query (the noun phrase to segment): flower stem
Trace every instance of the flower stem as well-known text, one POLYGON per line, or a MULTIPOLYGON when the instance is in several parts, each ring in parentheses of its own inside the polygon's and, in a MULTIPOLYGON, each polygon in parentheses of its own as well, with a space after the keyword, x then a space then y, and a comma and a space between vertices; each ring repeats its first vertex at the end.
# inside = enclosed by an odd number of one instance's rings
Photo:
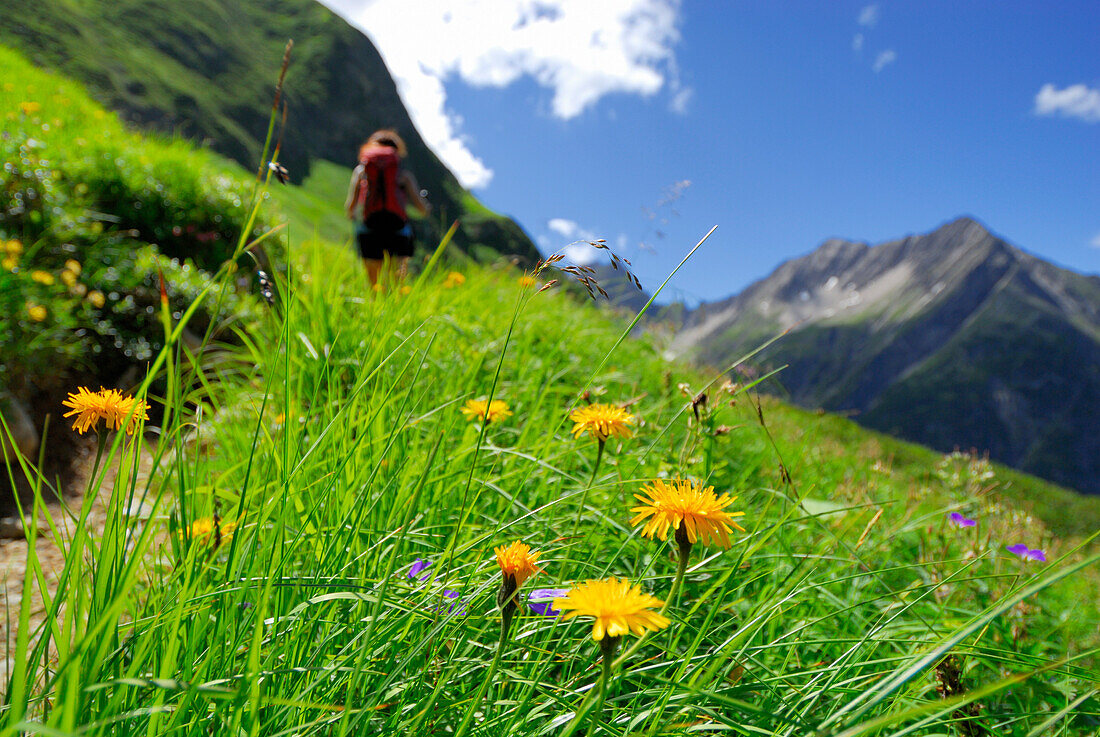
MULTIPOLYGON (((677 541, 679 545, 679 553, 676 573, 668 595, 659 612, 662 616, 674 600, 678 598, 689 561, 691 544, 686 541, 686 534, 684 534, 682 543, 680 532, 683 528, 683 524, 677 531, 677 541)), ((645 641, 648 634, 648 632, 635 640, 631 647, 616 659, 615 665, 621 665, 639 649, 645 641)))
POLYGON ((98 438, 98 442, 97 451, 92 472, 89 478, 88 493, 91 493, 92 489, 96 487, 98 474, 108 438, 106 429, 97 430, 98 438))
POLYGON ((674 600, 678 599, 688 564, 689 555, 682 550, 678 560, 675 577, 666 600, 662 606, 660 613, 663 614, 674 600))
POLYGON ((597 700, 594 712, 591 733, 595 733, 595 728, 599 723, 604 707, 606 695, 611 678, 614 649, 614 646, 604 650, 602 660, 602 670, 597 700))
POLYGON ((571 737, 584 721, 593 705, 593 694, 596 694, 594 715, 589 734, 594 734, 596 728, 599 723, 605 700, 607 689, 610 682, 614 663, 614 654, 617 648, 620 637, 605 637, 600 643, 602 658, 601 676, 597 688, 590 690, 578 709, 573 719, 560 737, 571 737))
POLYGON ((574 538, 578 531, 582 516, 586 507, 588 496, 597 476, 605 445, 605 440, 599 438, 597 454, 590 479, 584 490, 579 508, 576 516, 573 530, 571 534, 574 538))
POLYGON ((678 598, 689 561, 693 543, 689 538, 685 523, 681 522, 675 531, 674 536, 678 549, 677 571, 671 589, 660 611, 663 615, 672 601, 678 598))

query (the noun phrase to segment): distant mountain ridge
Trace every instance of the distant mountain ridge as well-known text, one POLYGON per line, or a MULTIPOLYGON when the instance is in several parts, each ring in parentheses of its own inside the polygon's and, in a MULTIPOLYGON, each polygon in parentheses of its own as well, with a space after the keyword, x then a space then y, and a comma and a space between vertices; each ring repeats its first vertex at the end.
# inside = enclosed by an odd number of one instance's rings
POLYGON ((83 83, 98 100, 134 124, 200 140, 252 170, 257 166, 271 106, 273 88, 287 38, 296 40, 285 90, 290 111, 281 159, 295 181, 301 181, 318 158, 352 168, 359 144, 376 128, 397 127, 409 146, 409 166, 429 192, 437 213, 462 218, 464 228, 455 241, 469 252, 479 243, 533 263, 539 255, 532 241, 517 224, 482 207, 419 137, 402 103, 393 80, 369 38, 313 0, 6 0, 0 4, 0 42, 17 48, 38 65, 54 69, 83 83))
POLYGON ((778 379, 792 400, 804 406, 852 412, 859 423, 946 451, 956 447, 987 452, 996 460, 1087 493, 1100 493, 1100 346, 1100 277, 1082 275, 1053 265, 1008 244, 971 218, 959 218, 931 232, 877 245, 831 239, 808 255, 787 262, 734 297, 693 310, 673 342, 674 349, 715 365, 724 365, 783 331, 790 331, 763 354, 760 362, 776 367, 788 364, 778 379))

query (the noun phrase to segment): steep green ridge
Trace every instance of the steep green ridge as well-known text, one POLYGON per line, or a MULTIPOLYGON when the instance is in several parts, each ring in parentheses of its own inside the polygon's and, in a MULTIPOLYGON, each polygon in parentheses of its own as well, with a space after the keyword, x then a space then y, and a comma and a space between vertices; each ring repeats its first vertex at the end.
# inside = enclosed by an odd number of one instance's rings
POLYGON ((875 246, 831 240, 810 255, 791 261, 731 300, 703 307, 692 316, 677 340, 679 347, 714 365, 721 365, 787 330, 756 362, 761 366, 786 366, 777 379, 783 394, 799 404, 852 414, 860 423, 943 450, 975 449, 1009 465, 1087 493, 1100 493, 1100 386, 1100 278, 1073 273, 1044 262, 995 237, 974 221, 964 217, 931 233, 875 246))
MULTIPOLYGON (((359 144, 375 128, 396 127, 409 144, 408 165, 429 192, 437 217, 460 218, 463 224, 455 242, 466 251, 478 251, 478 245, 534 263, 539 252, 517 224, 488 210, 461 186, 424 142, 410 121, 382 59, 367 38, 315 0, 7 0, 0 4, 0 42, 17 47, 35 62, 83 82, 97 99, 140 126, 184 135, 234 159, 250 170, 257 165, 272 103, 272 88, 287 38, 296 40, 285 94, 289 109, 282 158, 295 182, 306 179, 318 160, 353 167, 359 144)), ((433 219, 422 226, 424 240, 438 240, 442 224, 433 219)))

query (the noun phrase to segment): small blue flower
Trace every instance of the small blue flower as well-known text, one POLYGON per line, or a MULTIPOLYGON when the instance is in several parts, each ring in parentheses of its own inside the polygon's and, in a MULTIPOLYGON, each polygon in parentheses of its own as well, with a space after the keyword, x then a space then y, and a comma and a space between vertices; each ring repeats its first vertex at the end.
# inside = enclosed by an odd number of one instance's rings
POLYGON ((959 527, 974 527, 977 523, 975 520, 967 518, 958 512, 951 512, 948 516, 950 521, 955 525, 959 527))
POLYGON ((417 558, 406 575, 411 579, 416 579, 420 581, 426 580, 430 575, 430 573, 424 572, 433 565, 432 562, 424 559, 417 558))
POLYGON ((1010 552, 1020 557, 1025 560, 1046 562, 1046 558, 1044 552, 1039 549, 1029 549, 1027 545, 1021 543, 1005 548, 1010 552))
MULTIPOLYGON (((422 583, 426 581, 431 577, 431 573, 428 569, 432 568, 433 562, 425 559, 416 558, 405 576, 410 579, 414 579, 422 583)), ((432 610, 442 614, 465 616, 468 604, 464 601, 455 601, 448 605, 444 603, 437 607, 431 607, 432 610)), ((445 589, 441 593, 446 599, 458 599, 461 594, 457 591, 445 589)))
POLYGON ((535 589, 529 593, 527 602, 530 609, 537 614, 544 616, 556 617, 560 615, 561 611, 553 608, 552 603, 555 598, 561 598, 568 594, 569 589, 535 589))
MULTIPOLYGON (((467 611, 467 604, 463 601, 457 601, 452 603, 447 607, 445 613, 443 606, 438 607, 437 611, 451 615, 456 614, 463 617, 467 611)), ((443 590, 442 595, 447 598, 456 599, 460 596, 459 592, 451 590, 443 590)))

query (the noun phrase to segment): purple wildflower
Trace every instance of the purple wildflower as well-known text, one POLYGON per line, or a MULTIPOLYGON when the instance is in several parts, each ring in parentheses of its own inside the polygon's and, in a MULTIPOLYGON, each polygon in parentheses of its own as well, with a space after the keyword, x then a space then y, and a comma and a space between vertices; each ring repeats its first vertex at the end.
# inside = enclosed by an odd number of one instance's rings
POLYGON ((569 589, 535 589, 529 593, 527 602, 530 609, 537 614, 544 616, 556 617, 560 615, 561 611, 553 608, 552 602, 556 598, 561 598, 568 594, 569 589))
POLYGON ((1046 558, 1044 552, 1040 549, 1029 549, 1027 545, 1021 543, 1005 548, 1010 552, 1020 557, 1025 560, 1046 562, 1046 558))
MULTIPOLYGON (((450 604, 445 613, 449 615, 455 614, 462 616, 466 614, 467 608, 466 602, 461 601, 457 601, 450 604)), ((456 599, 460 596, 459 592, 445 589, 442 593, 445 598, 456 599)), ((441 613, 444 613, 444 609, 442 605, 436 609, 441 613)))
POLYGON ((951 512, 948 516, 950 521, 955 525, 959 527, 974 527, 977 523, 975 520, 967 518, 960 513, 956 512, 951 512))
MULTIPOLYGON (((422 583, 426 581, 431 577, 431 573, 428 569, 432 567, 433 562, 425 559, 416 558, 405 576, 410 579, 414 579, 422 583)), ((432 610, 444 614, 461 616, 466 614, 468 604, 464 601, 455 601, 446 606, 445 602, 436 607, 431 607, 432 610)), ((447 599, 458 599, 461 594, 457 591, 445 589, 440 594, 447 599)))
POLYGON ((410 579, 414 578, 420 581, 426 580, 431 575, 425 571, 432 566, 432 562, 424 559, 417 558, 406 575, 410 579))

